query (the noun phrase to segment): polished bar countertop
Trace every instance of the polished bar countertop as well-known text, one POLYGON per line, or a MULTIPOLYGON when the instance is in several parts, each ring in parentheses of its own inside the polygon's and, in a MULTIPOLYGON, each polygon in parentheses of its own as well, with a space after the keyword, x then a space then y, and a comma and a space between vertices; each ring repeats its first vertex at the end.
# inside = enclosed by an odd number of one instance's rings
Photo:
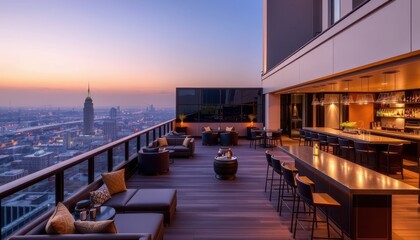
POLYGON ((329 180, 330 182, 349 194, 356 195, 415 195, 420 193, 420 189, 417 188, 395 179, 362 166, 352 162, 323 151, 319 151, 319 156, 313 156, 313 148, 308 146, 283 146, 279 148, 300 163, 305 164, 319 172, 317 174, 329 180))
POLYGON ((316 127, 306 127, 303 129, 323 134, 344 138, 355 141, 368 143, 373 144, 410 144, 411 142, 403 139, 393 138, 388 137, 369 134, 356 134, 346 133, 341 130, 333 129, 334 128, 316 127))
POLYGON ((365 131, 368 131, 374 134, 380 135, 393 137, 405 139, 416 141, 420 141, 420 135, 405 133, 406 132, 401 132, 385 130, 368 129, 365 131))

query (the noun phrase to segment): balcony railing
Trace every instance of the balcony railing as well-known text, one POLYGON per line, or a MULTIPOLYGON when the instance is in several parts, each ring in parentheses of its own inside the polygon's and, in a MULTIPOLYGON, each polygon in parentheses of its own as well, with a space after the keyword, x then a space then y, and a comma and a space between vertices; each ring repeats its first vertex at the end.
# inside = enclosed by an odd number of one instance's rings
POLYGON ((74 192, 81 191, 88 185, 99 179, 102 172, 111 171, 121 168, 131 163, 136 164, 137 153, 141 147, 146 145, 158 137, 164 135, 173 129, 175 125, 175 118, 167 121, 131 135, 102 146, 34 173, 23 177, 12 182, 0 186, 0 212, 1 234, 3 240, 54 206, 59 202, 66 201, 74 192))

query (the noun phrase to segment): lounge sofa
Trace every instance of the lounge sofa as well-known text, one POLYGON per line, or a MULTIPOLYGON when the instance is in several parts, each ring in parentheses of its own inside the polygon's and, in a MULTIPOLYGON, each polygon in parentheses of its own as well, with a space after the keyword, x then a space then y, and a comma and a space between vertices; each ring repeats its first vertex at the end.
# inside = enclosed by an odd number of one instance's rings
POLYGON ((186 137, 180 136, 182 137, 177 136, 179 137, 165 137, 168 144, 169 145, 160 145, 158 140, 153 141, 149 146, 150 147, 163 147, 167 150, 172 150, 170 153, 170 157, 185 157, 189 158, 194 156, 195 148, 195 143, 194 138, 189 138, 189 141, 187 146, 183 145, 185 138, 186 137))
MULTIPOLYGON (((159 240, 163 239, 163 230, 165 224, 170 224, 176 210, 177 200, 177 193, 176 189, 127 189, 126 191, 113 194, 111 199, 107 200, 103 205, 113 207, 117 213, 114 219, 118 234, 103 233, 93 234, 75 234, 47 235, 45 231, 45 227, 48 220, 52 213, 52 209, 17 232, 11 239, 101 239, 125 239, 129 240, 133 239, 142 240, 159 240)), ((84 191, 77 194, 64 202, 68 209, 74 209, 76 202, 89 198, 89 192, 97 189, 102 185, 102 181, 98 180, 88 186, 84 191)))
POLYGON ((111 196, 113 197, 106 202, 102 205, 113 207, 117 212, 122 213, 162 213, 164 216, 164 223, 169 225, 173 217, 176 210, 177 200, 177 193, 175 189, 127 189, 127 191, 118 193, 111 196))
POLYGON ((47 234, 45 231, 45 227, 48 219, 39 224, 26 234, 16 235, 10 238, 10 240, 48 239, 53 240, 87 239, 85 240, 108 239, 133 240, 162 240, 164 231, 163 220, 163 214, 139 213, 134 213, 130 214, 117 214, 114 218, 114 223, 119 233, 114 234, 106 233, 74 234, 47 234))

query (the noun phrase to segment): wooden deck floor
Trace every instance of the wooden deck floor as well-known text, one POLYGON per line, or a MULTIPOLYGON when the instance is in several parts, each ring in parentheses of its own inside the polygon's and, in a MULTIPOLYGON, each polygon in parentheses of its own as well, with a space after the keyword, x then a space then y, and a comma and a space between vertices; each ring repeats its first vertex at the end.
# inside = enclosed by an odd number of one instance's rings
MULTIPOLYGON (((168 174, 156 176, 146 176, 136 175, 130 178, 127 183, 127 187, 152 188, 175 188, 178 192, 178 205, 173 223, 165 229, 165 239, 173 240, 211 239, 239 239, 243 240, 250 239, 262 240, 269 239, 292 239, 292 235, 288 229, 290 222, 290 211, 284 207, 281 218, 276 211, 277 191, 274 192, 272 201, 269 201, 268 193, 264 192, 265 175, 266 171, 265 149, 259 148, 249 148, 248 140, 240 140, 239 146, 232 147, 232 151, 238 158, 239 166, 236 179, 232 181, 224 181, 214 178, 213 159, 219 147, 215 146, 201 146, 201 140, 196 138, 196 156, 191 159, 175 159, 168 174)), ((417 202, 417 196, 393 196, 393 239, 420 239, 420 206, 417 202)), ((405 171, 405 182, 418 186, 418 175, 409 171, 405 171)), ((273 149, 274 153, 286 161, 294 161, 277 149, 273 149)), ((297 239, 308 239, 309 233, 299 229, 297 239)), ((284 137, 284 145, 296 144, 296 142, 284 137)))

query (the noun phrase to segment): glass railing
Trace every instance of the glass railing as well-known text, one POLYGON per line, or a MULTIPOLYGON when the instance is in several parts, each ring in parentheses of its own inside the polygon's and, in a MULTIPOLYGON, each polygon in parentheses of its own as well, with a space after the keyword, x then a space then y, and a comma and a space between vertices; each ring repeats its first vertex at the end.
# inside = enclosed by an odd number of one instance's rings
POLYGON ((175 125, 175 118, 167 121, 100 147, 44 169, 11 182, 0 186, 0 202, 1 210, 0 214, 1 230, 1 239, 5 239, 12 234, 56 205, 56 203, 66 200, 71 197, 74 193, 82 191, 89 184, 100 178, 101 173, 110 171, 121 168, 130 163, 135 163, 137 157, 137 153, 143 145, 145 146, 158 137, 164 135, 173 129, 175 125))

